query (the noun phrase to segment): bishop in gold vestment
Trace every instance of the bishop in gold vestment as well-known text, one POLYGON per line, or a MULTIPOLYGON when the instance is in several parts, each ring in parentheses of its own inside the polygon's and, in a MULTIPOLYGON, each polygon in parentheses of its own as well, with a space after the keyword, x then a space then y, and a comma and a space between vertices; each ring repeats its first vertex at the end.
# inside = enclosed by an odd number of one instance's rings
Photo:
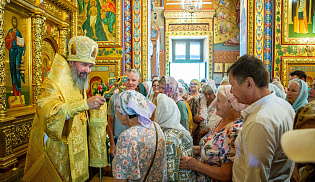
POLYGON ((48 76, 42 84, 41 91, 36 103, 36 112, 30 137, 29 146, 27 154, 25 169, 25 175, 22 180, 27 181, 41 181, 45 180, 50 181, 83 181, 87 180, 89 176, 88 165, 89 160, 88 155, 87 130, 88 117, 87 110, 92 109, 98 109, 104 104, 105 100, 102 96, 94 96, 87 99, 86 94, 86 90, 88 86, 88 75, 91 71, 91 67, 95 64, 95 59, 98 49, 98 44, 88 37, 79 36, 72 38, 69 42, 69 56, 67 62, 61 55, 56 54, 51 70, 48 76))

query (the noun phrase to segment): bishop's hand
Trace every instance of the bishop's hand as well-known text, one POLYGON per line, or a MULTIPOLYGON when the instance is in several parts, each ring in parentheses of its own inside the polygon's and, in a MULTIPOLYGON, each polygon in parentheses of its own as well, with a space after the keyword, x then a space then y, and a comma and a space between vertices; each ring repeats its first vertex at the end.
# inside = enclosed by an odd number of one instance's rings
POLYGON ((87 103, 89 107, 89 109, 99 109, 106 101, 106 99, 104 97, 100 96, 93 96, 87 99, 87 103))

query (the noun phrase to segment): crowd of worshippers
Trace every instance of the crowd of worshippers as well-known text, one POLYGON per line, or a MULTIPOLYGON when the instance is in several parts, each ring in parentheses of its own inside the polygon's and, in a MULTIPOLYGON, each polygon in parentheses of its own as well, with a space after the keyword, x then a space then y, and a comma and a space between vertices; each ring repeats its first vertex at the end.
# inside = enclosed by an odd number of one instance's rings
POLYGON ((217 88, 213 80, 191 80, 189 86, 181 79, 177 81, 173 78, 168 76, 156 77, 144 83, 148 94, 144 95, 135 91, 139 82, 139 75, 134 69, 126 73, 128 80, 126 85, 127 91, 113 96, 110 100, 108 110, 108 127, 110 142, 110 153, 113 159, 112 166, 114 179, 127 179, 133 181, 248 181, 314 181, 314 168, 312 164, 304 164, 295 163, 286 156, 281 146, 281 136, 286 132, 295 129, 315 127, 315 122, 311 118, 315 116, 314 109, 311 101, 315 99, 315 80, 310 89, 305 81, 307 75, 302 71, 295 71, 291 73, 287 89, 282 85, 279 77, 274 77, 270 84, 269 75, 262 61, 253 56, 244 55, 235 62, 228 70, 229 77, 225 77, 217 88))
MULTIPOLYGON (((285 146, 280 145, 282 136, 294 130, 302 131, 306 128, 315 128, 315 80, 309 89, 306 81, 306 74, 302 71, 295 71, 290 74, 290 80, 286 89, 282 84, 279 77, 273 77, 271 84, 269 74, 263 62, 254 56, 246 54, 238 59, 227 71, 228 77, 224 78, 219 86, 215 84, 213 80, 204 79, 200 82, 194 78, 188 85, 181 80, 177 81, 170 76, 153 77, 151 82, 140 83, 139 71, 133 70, 126 71, 127 80, 124 84, 126 91, 112 95, 109 101, 107 109, 108 119, 107 131, 110 143, 110 160, 114 181, 233 181, 240 182, 247 181, 251 182, 260 181, 315 181, 314 173, 315 169, 313 163, 295 163, 292 159, 297 155, 286 155, 285 146)), ((85 93, 88 74, 95 63, 97 44, 91 39, 84 37, 73 37, 69 44, 73 42, 75 50, 69 49, 69 56, 67 61, 60 56, 56 56, 50 76, 44 81, 41 92, 36 104, 37 110, 31 134, 25 169, 25 181, 34 177, 35 173, 39 173, 43 170, 37 170, 31 165, 40 164, 42 169, 43 163, 35 161, 41 159, 54 167, 47 168, 51 172, 45 172, 46 176, 51 175, 50 179, 59 179, 63 181, 85 181, 89 176, 88 172, 87 143, 87 116, 84 112, 90 109, 98 109, 106 102, 102 96, 93 96, 87 99, 85 93), (43 140, 44 134, 48 137, 46 144, 43 140), (82 80, 82 84, 78 85, 76 80, 82 80), (66 75, 60 80, 60 74, 66 75)))

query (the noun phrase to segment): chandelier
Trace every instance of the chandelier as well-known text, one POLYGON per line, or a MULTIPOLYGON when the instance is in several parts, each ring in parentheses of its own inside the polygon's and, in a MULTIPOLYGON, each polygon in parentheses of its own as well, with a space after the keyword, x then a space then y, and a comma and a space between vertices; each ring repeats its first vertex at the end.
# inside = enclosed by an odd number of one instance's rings
POLYGON ((181 8, 183 11, 191 13, 191 14, 197 11, 200 11, 202 7, 202 0, 197 0, 193 2, 192 0, 182 0, 181 7, 181 8))

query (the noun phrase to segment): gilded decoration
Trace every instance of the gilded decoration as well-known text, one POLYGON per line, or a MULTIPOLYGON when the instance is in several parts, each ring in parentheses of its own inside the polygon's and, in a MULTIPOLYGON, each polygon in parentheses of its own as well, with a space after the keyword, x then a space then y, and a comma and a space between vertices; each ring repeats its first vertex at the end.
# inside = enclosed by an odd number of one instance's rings
POLYGON ((98 58, 96 61, 95 59, 96 65, 115 65, 115 73, 120 76, 121 74, 121 69, 120 67, 121 63, 121 59, 102 59, 102 57, 98 57, 98 58))
MULTIPOLYGON (((148 32, 148 28, 147 23, 143 23, 143 33, 142 44, 142 72, 143 70, 142 76, 142 80, 145 81, 146 81, 148 76, 147 74, 147 70, 148 70, 147 66, 148 54, 147 56, 148 50, 148 44, 147 46, 148 34, 145 32, 148 32)), ((143 1, 142 7, 144 14, 143 12, 142 19, 144 19, 140 22, 148 22, 148 13, 145 12, 148 12, 148 1, 144 0, 143 1)))
MULTIPOLYGON (((274 37, 274 48, 275 50, 273 56, 274 54, 273 61, 273 76, 277 76, 281 77, 282 73, 283 73, 282 69, 283 61, 282 57, 285 56, 308 56, 306 50, 305 50, 307 42, 304 38, 300 38, 301 42, 299 43, 305 45, 297 45, 296 40, 294 40, 294 38, 287 37, 290 36, 284 32, 288 32, 283 29, 287 28, 288 23, 287 25, 285 18, 288 19, 288 15, 285 15, 288 13, 284 13, 282 12, 287 12, 288 7, 283 7, 284 5, 288 6, 288 2, 278 0, 273 4, 276 4, 275 8, 274 19, 275 34, 274 37), (289 44, 287 43, 292 42, 289 44)), ((310 38, 309 43, 310 45, 312 42, 310 38)), ((309 34, 303 34, 306 36, 309 34)))
POLYGON ((5 62, 4 58, 5 52, 5 42, 4 37, 5 33, 4 26, 4 17, 5 5, 11 1, 9 0, 0 0, 0 99, 0 116, 2 117, 6 115, 6 83, 5 66, 5 62))
POLYGON ((57 17, 57 18, 62 19, 63 17, 63 10, 61 8, 54 4, 49 1, 43 1, 45 9, 49 12, 57 17))
POLYGON ((42 1, 25 0, 10 1, 0 0, 0 73, 0 146, 3 150, 0 154, 0 169, 5 169, 17 163, 17 157, 26 153, 29 140, 29 136, 35 111, 34 104, 39 94, 42 80, 42 52, 44 49, 46 54, 53 58, 53 52, 51 48, 47 48, 49 43, 43 40, 48 39, 53 43, 49 46, 62 49, 57 51, 63 52, 66 45, 66 40, 75 35, 76 21, 74 16, 77 10, 76 3, 62 0, 42 1), (14 22, 19 23, 17 27, 23 36, 18 40, 17 45, 23 46, 22 42, 26 48, 25 53, 22 58, 26 68, 25 73, 25 83, 22 87, 22 91, 29 89, 29 105, 16 107, 6 110, 7 106, 6 101, 7 94, 11 94, 11 88, 7 89, 12 85, 11 80, 9 62, 9 52, 7 40, 5 39, 11 28, 15 31, 14 22), (50 20, 45 24, 45 19, 50 20), (71 33, 67 37, 69 29, 71 33), (10 83, 9 86, 5 83, 10 83))
POLYGON ((7 130, 3 131, 5 140, 5 154, 8 155, 12 154, 13 150, 12 143, 12 136, 11 138, 12 134, 11 129, 5 129, 7 130))
POLYGON ((253 55, 254 53, 254 37, 255 33, 254 30, 254 5, 255 1, 248 1, 248 10, 247 14, 248 20, 247 24, 248 28, 247 36, 248 34, 247 43, 247 53, 253 55))
POLYGON ((214 10, 203 10, 195 12, 193 14, 186 12, 184 12, 180 10, 176 10, 170 11, 168 10, 164 12, 165 19, 178 19, 176 18, 181 19, 191 19, 208 18, 213 18, 214 14, 215 14, 214 10))
MULTIPOLYGON (((315 44, 315 39, 313 38, 307 38, 314 36, 314 33, 310 32, 302 32, 298 35, 300 35, 300 37, 292 37, 289 32, 290 30, 290 23, 291 25, 291 26, 295 26, 294 23, 294 19, 292 22, 292 20, 294 16, 292 12, 292 0, 287 0, 285 1, 280 1, 282 4, 282 11, 281 15, 282 17, 281 19, 282 23, 281 23, 283 31, 281 31, 282 35, 282 43, 285 44, 315 44), (291 20, 289 19, 292 18, 291 20)), ((311 23, 311 19, 310 21, 306 24, 310 24, 311 23)), ((307 18, 310 15, 306 15, 307 18)), ((311 6, 314 7, 313 3, 311 6)), ((305 7, 308 8, 308 6, 305 7)))
POLYGON ((60 40, 59 51, 60 55, 65 56, 66 58, 67 54, 67 36, 69 32, 68 29, 69 31, 69 27, 65 25, 61 27, 60 30, 60 40))
POLYGON ((209 29, 209 25, 207 24, 199 24, 201 25, 195 24, 190 24, 192 25, 188 24, 183 25, 175 24, 170 24, 169 27, 170 32, 183 31, 210 31, 209 29))
POLYGON ((306 81, 308 84, 310 86, 312 82, 315 78, 315 69, 313 65, 315 64, 315 57, 307 57, 309 58, 301 57, 282 57, 282 61, 281 66, 282 67, 281 72, 282 76, 281 78, 283 85, 287 87, 288 85, 289 76, 290 72, 297 70, 301 70, 305 72, 307 75, 308 76, 306 81))
POLYGON ((42 54, 41 56, 41 51, 42 33, 43 35, 42 29, 44 22, 46 18, 38 14, 34 14, 32 17, 32 21, 33 39, 33 63, 32 65, 33 69, 32 74, 33 72, 33 77, 32 82, 34 99, 34 103, 36 102, 38 97, 40 93, 40 89, 42 81, 41 76, 41 70, 42 66, 41 64, 41 60, 42 54))
POLYGON ((255 48, 254 55, 261 60, 264 60, 264 54, 263 56, 264 46, 264 31, 265 33, 264 26, 264 20, 265 16, 264 9, 264 3, 262 0, 258 0, 256 1, 255 2, 255 46, 254 44, 255 48))
MULTIPOLYGON (((30 122, 26 123, 13 127, 11 133, 13 134, 12 137, 12 146, 15 148, 21 145, 28 143, 31 129, 32 128, 32 124, 33 123, 30 122)), ((30 120, 28 119, 27 119, 25 120, 30 120)))
POLYGON ((165 28, 166 26, 165 33, 165 75, 169 76, 169 60, 170 55, 169 51, 170 45, 170 37, 181 36, 208 36, 209 42, 209 78, 212 79, 212 74, 213 56, 212 58, 213 52, 213 41, 212 43, 213 37, 213 31, 211 31, 213 28, 213 19, 166 19, 165 22, 165 28), (195 29, 202 24, 202 25, 207 24, 208 30, 209 31, 171 31, 171 26, 182 25, 186 25, 184 24, 194 27, 193 29, 195 29))

